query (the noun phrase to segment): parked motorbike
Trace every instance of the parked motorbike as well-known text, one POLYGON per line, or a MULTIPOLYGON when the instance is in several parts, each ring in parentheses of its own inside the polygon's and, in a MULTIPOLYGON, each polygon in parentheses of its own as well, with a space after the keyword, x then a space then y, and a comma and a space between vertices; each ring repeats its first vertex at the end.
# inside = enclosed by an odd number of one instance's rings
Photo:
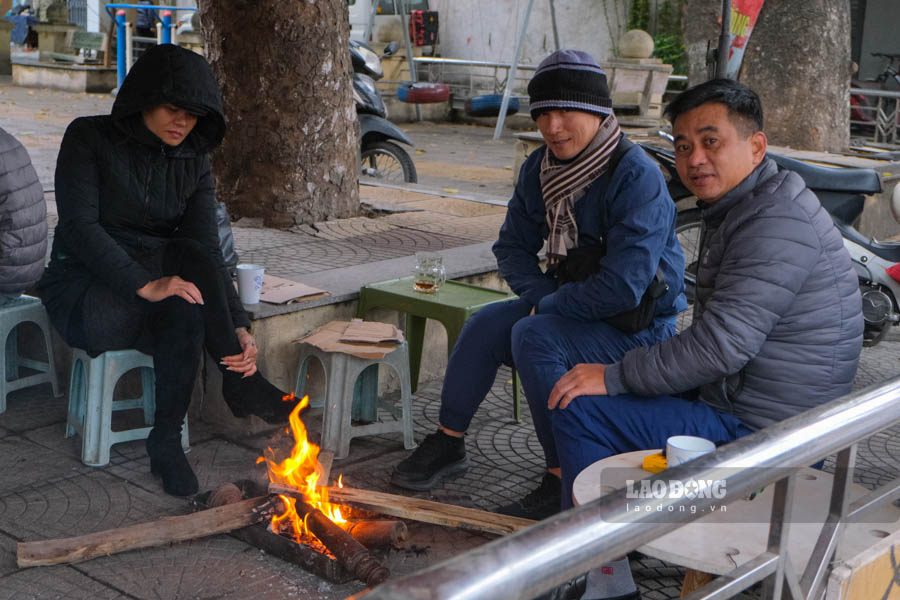
MULTIPOLYGON (((897 91, 900 87, 900 74, 894 64, 900 61, 900 54, 870 53, 874 57, 881 58, 886 61, 883 70, 872 80, 864 80, 853 78, 850 87, 858 89, 882 90, 897 91)), ((878 98, 861 94, 850 94, 851 126, 872 128, 878 118, 877 112, 878 98)), ((897 118, 900 125, 900 113, 897 118)))
MULTIPOLYGON (((874 170, 833 168, 818 166, 773 153, 767 154, 780 166, 797 172, 816 195, 842 235, 844 244, 849 253, 859 280, 865 325, 864 344, 871 347, 881 341, 892 326, 900 324, 900 281, 894 277, 900 278, 900 243, 888 243, 866 238, 852 226, 862 213, 866 195, 881 193, 882 189, 880 178, 874 170)), ((691 208, 677 212, 676 233, 685 255, 685 292, 689 302, 694 302, 700 237, 702 226, 699 208, 691 208)), ((641 147, 659 164, 665 177, 670 194, 675 202, 692 195, 677 176, 673 151, 646 143, 640 143, 641 147)), ((900 223, 900 186, 896 186, 892 195, 891 207, 895 219, 900 223)))
POLYGON ((381 95, 376 88, 375 80, 383 78, 382 58, 392 55, 399 47, 399 42, 390 42, 380 57, 364 42, 351 40, 350 48, 353 70, 353 91, 361 134, 361 176, 386 183, 417 183, 417 175, 414 163, 409 155, 396 141, 412 146, 411 140, 395 125, 387 120, 387 111, 381 95))

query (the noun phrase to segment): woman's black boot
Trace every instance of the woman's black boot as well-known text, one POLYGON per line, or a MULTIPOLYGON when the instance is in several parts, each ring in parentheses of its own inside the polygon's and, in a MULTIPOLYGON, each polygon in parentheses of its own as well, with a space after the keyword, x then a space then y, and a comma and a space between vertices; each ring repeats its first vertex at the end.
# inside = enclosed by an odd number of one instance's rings
POLYGON ((252 414, 257 416, 271 424, 281 424, 287 422, 289 416, 296 404, 295 400, 283 392, 266 380, 258 371, 251 376, 243 377, 237 373, 223 369, 223 379, 222 386, 224 399, 234 415, 238 417, 245 417, 252 414))
POLYGON ((181 442, 181 435, 180 428, 176 429, 169 427, 154 427, 147 439, 146 446, 150 459, 151 473, 162 478, 164 492, 174 496, 186 496, 194 494, 198 491, 198 480, 184 454, 181 442))

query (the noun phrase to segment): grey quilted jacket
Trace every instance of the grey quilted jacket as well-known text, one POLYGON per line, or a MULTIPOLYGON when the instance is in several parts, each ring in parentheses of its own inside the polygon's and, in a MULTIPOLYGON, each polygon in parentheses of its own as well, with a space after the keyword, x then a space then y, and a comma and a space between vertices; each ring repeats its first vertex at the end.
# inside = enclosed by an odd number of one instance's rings
POLYGON ((0 127, 0 294, 18 294, 33 286, 39 280, 44 269, 47 246, 47 228, 46 205, 43 195, 43 190, 26 149, 10 134, 0 127))
POLYGON ((732 413, 753 430, 762 428, 850 392, 862 345, 863 322, 858 282, 840 235, 827 212, 796 173, 780 169, 768 158, 738 186, 713 205, 704 208, 700 261, 697 276, 697 301, 692 325, 680 334, 656 345, 630 350, 620 363, 607 369, 607 385, 610 394, 629 392, 646 396, 674 394, 698 388, 700 400, 723 412, 732 413))

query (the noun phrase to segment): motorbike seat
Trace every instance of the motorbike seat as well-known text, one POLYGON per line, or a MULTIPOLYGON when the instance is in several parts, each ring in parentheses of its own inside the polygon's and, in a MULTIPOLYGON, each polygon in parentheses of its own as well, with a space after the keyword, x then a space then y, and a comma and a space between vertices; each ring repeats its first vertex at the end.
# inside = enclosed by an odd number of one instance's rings
POLYGON ((855 168, 840 168, 824 167, 807 163, 799 160, 776 154, 768 153, 768 157, 773 159, 779 166, 797 172, 804 180, 807 186, 814 191, 820 190, 828 191, 851 192, 865 194, 873 194, 882 192, 881 180, 877 172, 871 169, 855 168))
POLYGON ((877 256, 891 263, 900 263, 900 243, 883 243, 868 239, 851 226, 838 220, 834 220, 836 227, 845 238, 863 247, 877 256))

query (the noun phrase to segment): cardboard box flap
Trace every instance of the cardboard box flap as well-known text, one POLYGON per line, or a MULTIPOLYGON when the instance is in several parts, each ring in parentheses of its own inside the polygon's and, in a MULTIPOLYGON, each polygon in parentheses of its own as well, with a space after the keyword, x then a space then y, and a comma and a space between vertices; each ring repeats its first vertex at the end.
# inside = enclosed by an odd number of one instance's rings
POLYGON ((399 341, 384 341, 375 343, 367 342, 346 342, 341 340, 351 323, 346 321, 333 321, 318 328, 306 336, 296 339, 293 343, 306 343, 314 346, 325 352, 337 352, 351 355, 366 359, 380 359, 394 351, 402 340, 402 334, 399 341))
POLYGON ((327 295, 329 292, 297 282, 273 276, 265 273, 260 294, 260 300, 265 302, 277 304, 285 304, 300 300, 323 295, 327 295))
POLYGON ((403 335, 393 324, 356 320, 352 320, 342 335, 339 341, 352 343, 355 342, 365 343, 394 342, 399 342, 403 341, 403 335))

